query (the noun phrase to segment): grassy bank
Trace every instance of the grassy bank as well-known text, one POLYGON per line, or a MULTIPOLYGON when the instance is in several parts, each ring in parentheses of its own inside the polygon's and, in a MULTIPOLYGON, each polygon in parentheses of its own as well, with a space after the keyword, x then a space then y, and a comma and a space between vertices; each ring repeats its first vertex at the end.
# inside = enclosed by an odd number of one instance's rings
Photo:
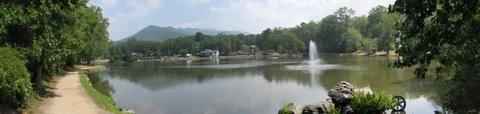
POLYGON ((96 105, 109 111, 118 114, 123 113, 121 108, 117 106, 116 105, 114 101, 109 97, 99 92, 93 87, 92 87, 90 82, 88 78, 84 73, 80 74, 80 81, 83 88, 84 88, 95 103, 96 105))

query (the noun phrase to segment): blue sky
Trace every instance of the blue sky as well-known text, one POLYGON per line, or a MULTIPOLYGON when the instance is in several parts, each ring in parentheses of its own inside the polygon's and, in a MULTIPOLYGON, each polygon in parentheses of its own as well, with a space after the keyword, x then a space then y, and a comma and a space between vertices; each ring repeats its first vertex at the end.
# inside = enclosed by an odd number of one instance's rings
POLYGON ((188 27, 197 28, 212 28, 222 30, 238 30, 256 34, 267 28, 276 27, 292 27, 302 22, 315 21, 319 21, 324 17, 332 13, 339 8, 345 6, 354 9, 357 15, 366 15, 370 9, 378 5, 388 6, 388 4, 394 3, 394 0, 91 0, 89 4, 101 7, 104 17, 109 19, 110 25, 108 29, 111 40, 118 40, 129 36, 149 25, 180 27, 184 28, 188 27))

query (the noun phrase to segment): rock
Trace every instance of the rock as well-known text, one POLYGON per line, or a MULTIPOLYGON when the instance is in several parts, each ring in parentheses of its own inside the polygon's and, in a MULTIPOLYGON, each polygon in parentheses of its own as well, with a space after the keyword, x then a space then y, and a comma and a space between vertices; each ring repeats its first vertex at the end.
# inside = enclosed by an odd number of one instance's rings
POLYGON ((292 112, 293 110, 294 114, 300 114, 301 112, 301 107, 298 105, 291 103, 289 105, 292 112))
POLYGON ((124 110, 123 113, 132 114, 134 114, 136 112, 132 109, 126 109, 128 110, 124 110))
POLYGON ((353 97, 352 95, 354 87, 349 83, 345 81, 342 81, 339 83, 331 89, 329 91, 328 96, 331 97, 332 101, 335 106, 341 110, 342 114, 349 114, 353 113, 353 110, 349 104, 353 97))
POLYGON ((303 114, 320 114, 318 110, 315 106, 311 104, 312 105, 307 105, 303 108, 302 113, 303 114))
POLYGON ((348 104, 351 100, 354 97, 350 94, 345 94, 338 91, 332 90, 330 90, 328 94, 328 96, 332 98, 333 103, 337 105, 338 104, 348 104))
POLYGON ((337 84, 338 85, 329 90, 328 96, 332 98, 333 102, 335 105, 340 104, 338 105, 348 104, 352 98, 353 86, 349 83, 345 81, 341 81, 341 82, 337 84))
POLYGON ((341 107, 341 110, 342 114, 353 114, 354 112, 353 113, 353 108, 349 105, 343 105, 345 106, 341 107))
POLYGON ((328 112, 330 108, 331 107, 333 106, 332 101, 329 99, 326 100, 321 102, 313 103, 315 104, 306 105, 302 111, 302 114, 323 114, 328 112))

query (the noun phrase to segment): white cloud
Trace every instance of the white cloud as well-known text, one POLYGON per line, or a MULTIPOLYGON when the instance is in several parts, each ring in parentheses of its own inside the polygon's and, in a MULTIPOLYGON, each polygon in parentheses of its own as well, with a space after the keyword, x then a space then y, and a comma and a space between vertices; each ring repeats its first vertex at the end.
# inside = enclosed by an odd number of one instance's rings
POLYGON ((105 17, 109 18, 110 25, 108 29, 110 33, 110 38, 115 39, 123 38, 131 35, 136 31, 131 29, 140 29, 144 26, 139 26, 138 19, 143 18, 149 15, 153 12, 161 7, 162 0, 91 0, 89 4, 98 6, 102 8, 102 11, 105 17))
POLYGON ((92 2, 100 2, 96 4, 99 5, 97 6, 104 8, 108 8, 112 6, 115 6, 117 4, 117 0, 105 0, 95 1, 95 0, 92 2))
POLYGON ((179 0, 187 4, 188 5, 193 5, 198 4, 207 3, 211 0, 179 0))
POLYGON ((140 18, 147 15, 153 10, 159 7, 160 5, 160 0, 125 0, 126 5, 130 6, 132 10, 129 14, 128 13, 129 18, 135 19, 140 18))
POLYGON ((150 8, 155 8, 159 6, 160 4, 160 0, 147 0, 147 4, 149 7, 150 8))
POLYGON ((204 21, 194 21, 192 22, 188 22, 182 23, 178 25, 173 25, 177 27, 187 28, 191 27, 196 28, 201 28, 207 23, 204 21))
POLYGON ((261 0, 263 1, 255 0, 238 0, 236 1, 230 1, 226 4, 211 7, 211 11, 220 17, 216 21, 212 21, 212 23, 206 23, 205 25, 216 26, 216 28, 225 29, 233 29, 244 30, 253 33, 257 33, 267 28, 276 27, 291 27, 303 22, 313 20, 317 21, 326 16, 332 13, 339 8, 346 6, 355 10, 357 14, 367 14, 371 8, 377 5, 386 5, 393 2, 393 0, 261 0))

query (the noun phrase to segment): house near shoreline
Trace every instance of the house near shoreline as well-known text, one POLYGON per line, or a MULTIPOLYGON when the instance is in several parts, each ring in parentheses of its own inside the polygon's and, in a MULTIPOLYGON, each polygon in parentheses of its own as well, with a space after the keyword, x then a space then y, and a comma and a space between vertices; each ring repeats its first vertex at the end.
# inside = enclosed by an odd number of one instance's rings
POLYGON ((218 57, 220 53, 218 50, 215 50, 208 49, 201 51, 199 54, 200 57, 218 57))

